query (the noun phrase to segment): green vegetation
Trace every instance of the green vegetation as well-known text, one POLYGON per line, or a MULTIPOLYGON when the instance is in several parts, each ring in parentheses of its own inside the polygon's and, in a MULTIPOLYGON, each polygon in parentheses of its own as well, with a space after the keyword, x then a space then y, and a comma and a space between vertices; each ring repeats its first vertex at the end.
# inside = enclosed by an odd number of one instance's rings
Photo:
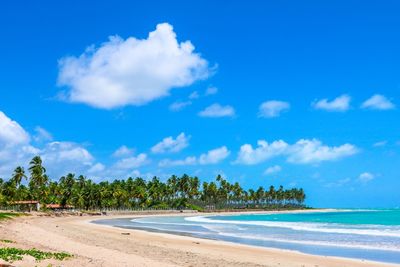
POLYGON ((225 179, 218 175, 214 181, 201 183, 198 177, 192 177, 186 174, 180 177, 173 175, 164 182, 157 177, 147 181, 139 177, 124 180, 104 181, 97 183, 81 175, 77 177, 71 172, 57 181, 49 179, 40 157, 36 156, 31 160, 29 168, 29 178, 25 173, 24 168, 18 166, 8 181, 0 180, 0 205, 6 206, 14 201, 27 200, 38 200, 42 204, 54 203, 62 206, 71 205, 78 209, 85 210, 126 209, 146 209, 150 208, 159 209, 176 209, 191 208, 199 211, 217 209, 247 209, 251 208, 278 209, 304 208, 305 192, 300 188, 284 189, 281 185, 278 189, 271 185, 265 189, 262 185, 256 189, 245 190, 237 182, 232 184, 225 179), (22 183, 23 179, 27 179, 27 186, 22 183))
POLYGON ((23 259, 23 256, 28 255, 33 257, 37 261, 39 261, 47 259, 51 259, 62 260, 72 257, 72 255, 63 252, 59 253, 46 252, 34 249, 24 250, 25 249, 11 248, 0 248, 0 259, 2 259, 8 262, 18 261, 23 259))
POLYGON ((8 213, 0 213, 0 220, 8 219, 12 219, 11 218, 20 216, 22 214, 16 213, 10 213, 6 212, 8 213))
POLYGON ((6 243, 15 243, 15 242, 11 240, 3 239, 4 240, 0 240, 1 242, 6 243))

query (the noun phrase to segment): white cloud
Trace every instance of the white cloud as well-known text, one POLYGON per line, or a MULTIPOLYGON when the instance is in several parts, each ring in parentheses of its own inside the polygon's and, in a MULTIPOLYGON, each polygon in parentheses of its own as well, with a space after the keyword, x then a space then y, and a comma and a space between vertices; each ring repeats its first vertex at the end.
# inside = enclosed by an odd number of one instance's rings
POLYGON ((17 122, 12 120, 8 117, 1 111, 0 112, 0 149, 2 145, 3 146, 11 146, 15 145, 28 144, 30 140, 30 136, 17 122))
POLYGON ((330 101, 327 99, 323 99, 313 103, 314 108, 328 111, 337 112, 342 112, 347 111, 350 107, 350 105, 351 97, 347 95, 342 95, 330 101))
POLYGON ((167 96, 172 88, 187 86, 200 79, 208 78, 210 72, 207 61, 194 51, 194 47, 190 41, 178 42, 172 26, 167 23, 158 24, 155 31, 150 32, 147 39, 138 39, 134 37, 130 37, 125 40, 118 36, 111 36, 108 41, 104 43, 99 47, 89 46, 84 53, 77 57, 73 56, 64 57, 59 62, 59 69, 58 85, 69 87, 66 95, 67 101, 84 103, 94 107, 109 109, 129 105, 142 105, 159 98, 167 96))
POLYGON ((217 164, 225 159, 230 155, 230 151, 228 150, 226 146, 223 146, 218 148, 210 150, 206 153, 201 154, 199 157, 191 156, 189 156, 184 159, 173 160, 169 159, 165 159, 160 161, 159 163, 159 167, 183 166, 196 165, 200 164, 201 165, 217 164))
POLYGON ((204 154, 200 155, 199 159, 199 163, 203 165, 208 164, 216 164, 220 162, 229 156, 230 152, 227 148, 226 146, 222 146, 222 147, 211 150, 204 154))
MULTIPOLYGON (((22 126, 8 118, 4 113, 0 111, 0 177, 9 177, 15 167, 20 166, 28 167, 27 166, 33 157, 38 155, 42 157, 44 165, 47 169, 47 173, 51 178, 55 179, 69 172, 73 172, 81 174, 86 173, 88 169, 94 168, 96 163, 94 158, 86 148, 78 144, 71 142, 48 142, 43 144, 39 147, 35 147, 30 144, 30 135, 24 130, 22 126)), ((51 135, 43 128, 37 126, 35 130, 36 134, 32 139, 42 142, 48 141, 52 139, 51 135)))
POLYGON ((217 94, 218 92, 218 88, 213 86, 211 86, 207 88, 205 94, 206 96, 213 95, 217 94))
POLYGON ((35 156, 39 155, 43 159, 43 163, 47 170, 47 173, 51 179, 56 179, 70 172, 77 174, 90 175, 90 178, 101 180, 102 178, 127 177, 137 168, 150 162, 146 154, 140 154, 136 156, 131 156, 133 150, 125 146, 120 147, 114 154, 114 156, 123 157, 114 164, 110 166, 106 166, 101 163, 97 162, 93 155, 83 146, 73 142, 57 141, 44 143, 39 147, 32 146, 29 141, 30 139, 29 134, 16 122, 9 119, 4 113, 0 112, 0 125, 5 127, 0 127, 0 177, 9 177, 16 166, 23 166, 27 169, 30 160, 35 156))
POLYGON ((125 158, 121 159, 115 163, 112 167, 118 170, 124 170, 137 168, 145 165, 149 163, 149 158, 148 160, 147 154, 143 153, 139 154, 140 155, 125 158))
POLYGON ((75 161, 80 162, 86 165, 90 165, 94 160, 93 156, 89 152, 89 151, 77 144, 70 142, 60 142, 52 142, 47 144, 41 152, 40 154, 42 155, 44 161, 54 163, 61 163, 67 161, 75 161))
POLYGON ((269 167, 264 171, 264 175, 270 175, 280 172, 282 170, 281 166, 277 165, 269 167))
POLYGON ((289 146, 290 145, 282 140, 275 141, 270 144, 264 140, 259 140, 257 143, 258 147, 254 148, 249 144, 242 145, 240 149, 236 163, 251 165, 257 164, 277 156, 282 155, 286 152, 289 146))
POLYGON ((52 141, 53 139, 52 135, 45 129, 39 126, 38 125, 35 129, 36 135, 35 133, 34 140, 37 142, 52 141))
POLYGON ((10 176, 13 169, 19 165, 24 165, 28 161, 35 155, 39 153, 39 149, 30 145, 30 137, 29 133, 25 131, 21 125, 17 122, 11 119, 4 113, 0 110, 0 177, 4 178, 10 176))
POLYGON ((388 110, 395 109, 395 104, 393 103, 387 98, 383 95, 377 94, 375 94, 365 101, 361 106, 363 108, 367 109, 384 110, 388 110))
POLYGON ((20 166, 25 166, 29 162, 32 157, 39 154, 40 150, 30 145, 18 145, 16 146, 6 146, 0 149, 0 177, 3 178, 10 177, 11 174, 15 167, 20 166))
POLYGON ((186 107, 191 105, 193 103, 190 101, 177 101, 173 103, 169 106, 169 108, 170 110, 175 112, 180 111, 186 107))
POLYGON ((215 103, 205 108, 204 110, 200 111, 198 115, 202 117, 218 118, 219 117, 231 117, 235 115, 235 111, 233 107, 228 105, 224 106, 219 105, 221 104, 215 103))
POLYGON ((370 181, 374 179, 375 178, 375 174, 374 176, 373 174, 368 172, 365 172, 360 174, 358 179, 362 182, 365 183, 370 181))
POLYGON ((99 163, 94 164, 92 167, 91 166, 87 172, 89 174, 97 174, 104 171, 106 168, 103 164, 99 163))
POLYGON ((47 168, 48 174, 54 179, 56 179, 63 175, 70 172, 73 173, 82 174, 86 173, 88 169, 90 169, 95 162, 94 158, 88 150, 78 144, 71 142, 51 142, 46 145, 38 154, 42 157, 43 163, 47 168))
POLYGON ((280 116, 282 112, 287 111, 290 109, 290 105, 288 102, 273 100, 269 101, 267 101, 262 103, 259 108, 259 117, 270 118, 276 117, 280 116))
POLYGON ((285 156, 288 162, 299 164, 305 164, 318 163, 324 161, 330 161, 353 155, 358 152, 357 148, 353 145, 349 144, 345 144, 335 147, 330 147, 322 144, 322 142, 316 139, 309 140, 305 139, 302 139, 291 145, 281 140, 275 141, 269 144, 269 143, 263 140, 258 140, 258 146, 254 148, 249 144, 242 145, 235 163, 250 165, 257 164, 278 156, 285 156))
POLYGON ((290 147, 288 160, 289 162, 301 164, 316 163, 324 161, 330 161, 353 155, 358 151, 354 145, 350 144, 342 144, 344 145, 330 147, 322 144, 322 142, 316 139, 309 140, 301 139, 290 147))
POLYGON ((127 146, 123 145, 117 149, 113 154, 113 157, 124 157, 129 156, 133 154, 135 150, 132 148, 128 148, 127 146))
POLYGON ((189 142, 190 136, 186 136, 185 133, 181 132, 175 139, 171 136, 165 138, 154 146, 151 149, 152 152, 157 154, 166 153, 174 153, 179 152, 185 148, 189 145, 189 142))

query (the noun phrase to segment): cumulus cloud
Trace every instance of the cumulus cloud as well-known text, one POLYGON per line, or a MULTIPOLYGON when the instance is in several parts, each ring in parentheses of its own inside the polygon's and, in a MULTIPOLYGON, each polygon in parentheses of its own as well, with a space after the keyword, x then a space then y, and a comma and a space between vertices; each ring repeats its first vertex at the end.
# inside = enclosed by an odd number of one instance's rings
POLYGON ((10 177, 12 171, 15 167, 20 166, 25 166, 33 156, 37 155, 40 151, 39 149, 30 145, 18 145, 16 146, 4 146, 0 150, 0 177, 5 178, 10 177))
POLYGON ((219 105, 221 104, 216 103, 207 107, 203 110, 198 113, 199 116, 204 117, 216 118, 223 117, 232 117, 235 115, 235 111, 233 107, 228 105, 224 106, 219 105))
POLYGON ((29 143, 30 139, 30 136, 16 121, 12 120, 8 117, 1 111, 0 112, 0 147, 3 146, 9 146, 25 144, 29 143))
POLYGON ((175 139, 171 136, 165 138, 160 142, 153 146, 151 149, 152 152, 157 154, 166 153, 174 153, 179 152, 185 148, 189 145, 189 142, 190 136, 186 136, 185 133, 181 132, 175 139))
POLYGON ((259 140, 255 149, 249 144, 242 145, 235 163, 241 164, 252 165, 260 163, 272 158, 280 156, 285 156, 288 162, 299 164, 309 164, 335 160, 352 155, 358 152, 358 150, 354 145, 348 144, 344 144, 340 146, 332 146, 332 147, 322 144, 322 142, 316 139, 309 140, 305 139, 302 139, 291 145, 282 140, 280 140, 269 143, 264 140, 259 140))
POLYGON ((106 169, 105 165, 104 165, 100 163, 97 163, 95 164, 91 167, 89 169, 87 172, 89 173, 87 174, 96 174, 102 172, 106 169))
POLYGON ((230 152, 227 148, 226 146, 223 146, 218 148, 210 150, 206 153, 201 154, 199 157, 191 156, 187 157, 184 159, 173 160, 169 159, 165 159, 160 161, 159 163, 159 167, 185 166, 194 165, 203 165, 216 164, 222 161, 227 158, 230 154, 230 152))
POLYGON ((334 112, 342 112, 347 111, 350 107, 351 97, 347 95, 342 95, 330 101, 327 99, 318 100, 317 102, 313 103, 314 108, 317 109, 329 111, 334 112))
POLYGON ((47 144, 41 152, 42 157, 44 162, 47 162, 51 164, 58 163, 64 163, 67 161, 72 161, 79 162, 85 165, 89 165, 93 162, 94 158, 89 152, 88 150, 77 144, 72 142, 60 142, 52 142, 47 144))
POLYGON ((282 170, 281 166, 277 165, 269 167, 264 171, 264 175, 270 175, 280 172, 282 170))
POLYGON ((282 112, 288 111, 290 109, 290 105, 288 102, 273 100, 269 101, 267 101, 262 103, 259 108, 259 117, 270 118, 276 117, 280 116, 282 112))
POLYGON ((363 172, 365 173, 361 173, 358 178, 359 180, 360 181, 364 183, 368 182, 374 179, 375 178, 375 174, 374 176, 373 174, 368 172, 363 172))
POLYGON ((222 146, 222 147, 211 150, 204 154, 200 155, 199 159, 199 163, 203 165, 210 164, 216 164, 220 162, 229 156, 230 152, 227 148, 226 146, 222 146))
POLYGON ((127 177, 135 172, 140 167, 148 164, 150 160, 147 155, 143 153, 133 157, 134 150, 123 145, 112 154, 118 158, 115 163, 107 166, 97 161, 87 148, 77 143, 61 141, 56 141, 44 142, 47 138, 41 137, 40 141, 43 141, 38 148, 30 144, 30 140, 44 133, 48 133, 42 128, 35 128, 36 134, 33 138, 25 131, 21 125, 7 117, 4 113, 0 111, 0 177, 6 178, 10 176, 15 167, 22 166, 26 168, 33 156, 41 156, 45 167, 50 178, 55 179, 70 172, 78 174, 89 175, 90 178, 100 179, 105 178, 114 178, 127 177))
POLYGON ((10 118, 4 113, 0 110, 0 177, 4 178, 9 176, 11 172, 16 166, 25 164, 32 156, 36 155, 40 150, 30 144, 30 136, 19 123, 15 121, 10 118))
POLYGON ((71 142, 62 142, 58 141, 52 142, 47 142, 53 138, 43 127, 35 127, 36 134, 32 137, 18 122, 12 120, 0 111, 0 177, 9 177, 16 166, 27 166, 29 162, 33 157, 38 155, 42 157, 44 164, 47 168, 47 171, 51 178, 57 178, 67 172, 84 173, 96 164, 95 159, 87 149, 81 145, 71 142), (36 147, 31 144, 31 139, 37 141, 44 142, 40 147, 36 147))
POLYGON ((309 140, 301 139, 293 145, 290 148, 288 152, 288 161, 294 163, 303 164, 312 163, 316 163, 324 161, 331 161, 339 159, 345 157, 353 155, 358 151, 354 145, 350 144, 345 144, 338 146, 331 146, 323 145, 322 142, 316 139, 309 140))
POLYGON ((395 109, 396 106, 395 105, 393 102, 383 95, 377 94, 376 94, 372 96, 364 102, 362 103, 361 107, 366 109, 383 110, 390 110, 395 109))
POLYGON ((149 160, 147 154, 143 153, 140 154, 136 156, 133 156, 129 157, 118 160, 112 167, 118 170, 125 170, 137 168, 145 165, 149 163, 149 160))
POLYGON ((253 148, 251 144, 245 144, 241 146, 236 163, 251 165, 257 164, 265 161, 271 158, 282 155, 287 152, 289 145, 282 140, 275 141, 270 143, 264 140, 259 140, 257 143, 257 147, 253 148))
POLYGON ((80 174, 87 174, 88 169, 92 168, 95 163, 95 159, 91 153, 84 147, 76 143, 70 142, 66 142, 54 141, 56 142, 51 142, 45 145, 37 154, 42 157, 44 166, 46 166, 48 174, 54 179, 58 178, 63 175, 70 172, 80 174))
POLYGON ((113 154, 113 157, 122 157, 129 156, 133 154, 135 150, 132 148, 128 148, 127 146, 123 145, 117 149, 113 154))
POLYGON ((72 102, 84 103, 94 107, 109 109, 129 105, 142 105, 159 98, 167 96, 172 88, 187 86, 198 80, 207 78, 210 73, 207 61, 199 54, 194 52, 194 47, 190 41, 179 43, 171 25, 167 23, 157 24, 156 30, 149 33, 147 39, 139 39, 132 37, 125 39, 118 36, 111 36, 108 41, 97 47, 89 46, 84 53, 79 56, 69 56, 62 58, 59 62, 59 68, 58 85, 67 87, 66 98, 72 102))

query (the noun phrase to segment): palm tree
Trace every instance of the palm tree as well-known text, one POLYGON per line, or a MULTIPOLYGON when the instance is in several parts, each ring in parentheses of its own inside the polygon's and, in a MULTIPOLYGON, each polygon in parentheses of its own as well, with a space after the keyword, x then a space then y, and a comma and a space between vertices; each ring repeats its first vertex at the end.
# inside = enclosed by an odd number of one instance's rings
POLYGON ((27 179, 27 176, 25 174, 24 168, 20 166, 16 167, 18 168, 15 168, 12 178, 12 180, 16 185, 16 187, 19 187, 23 178, 27 179))
POLYGON ((73 192, 73 188, 75 183, 75 175, 71 173, 70 173, 66 176, 64 176, 60 178, 59 184, 61 195, 61 199, 60 203, 62 207, 65 207, 68 203, 70 200, 71 196, 73 192))
POLYGON ((185 174, 180 177, 173 175, 165 182, 156 177, 149 181, 138 177, 134 179, 107 181, 96 183, 82 175, 75 179, 75 175, 70 173, 56 181, 50 182, 40 157, 36 156, 30 161, 29 170, 30 174, 29 183, 29 188, 21 183, 26 176, 23 167, 16 167, 11 178, 7 183, 0 179, 0 204, 4 204, 17 200, 29 200, 36 199, 45 203, 59 203, 63 206, 71 204, 80 209, 127 208, 144 208, 155 207, 184 208, 193 205, 208 209, 245 208, 252 208, 256 207, 266 209, 302 207, 306 196, 302 188, 285 189, 281 185, 278 190, 271 185, 267 192, 262 185, 255 189, 244 190, 237 181, 233 185, 219 174, 212 182, 203 182, 200 189, 200 178, 185 174))
POLYGON ((29 183, 32 194, 34 196, 40 201, 40 200, 44 199, 45 194, 45 187, 48 182, 49 178, 46 174, 46 169, 44 168, 42 164, 42 160, 40 156, 36 156, 30 161, 29 165, 30 164, 29 170, 31 175, 30 179, 30 183, 29 183))

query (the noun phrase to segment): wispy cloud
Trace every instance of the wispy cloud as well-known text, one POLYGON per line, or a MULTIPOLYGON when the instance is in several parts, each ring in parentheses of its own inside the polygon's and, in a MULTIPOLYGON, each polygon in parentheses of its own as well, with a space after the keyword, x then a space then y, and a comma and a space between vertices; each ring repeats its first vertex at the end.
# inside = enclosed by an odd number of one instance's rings
POLYGON ((120 147, 113 153, 113 157, 124 157, 129 156, 133 154, 135 150, 132 148, 128 148, 128 147, 124 145, 120 147))
POLYGON ((35 127, 35 129, 36 133, 33 138, 36 142, 42 142, 49 141, 53 140, 52 134, 45 129, 39 126, 35 127))
POLYGON ((270 175, 275 174, 281 171, 282 170, 281 166, 277 165, 269 167, 264 171, 264 175, 270 175))
POLYGON ((342 112, 347 111, 350 107, 351 97, 347 95, 342 95, 332 100, 326 99, 324 99, 318 100, 311 105, 316 109, 323 110, 324 110, 332 112, 342 112))
POLYGON ((363 172, 365 173, 361 173, 358 178, 359 180, 360 181, 364 183, 366 183, 374 179, 375 177, 375 175, 371 173, 367 172, 363 172))
POLYGON ((206 96, 213 95, 217 94, 218 92, 218 88, 214 86, 209 86, 206 90, 205 94, 206 96))
POLYGON ((259 117, 269 118, 278 117, 284 112, 289 110, 291 105, 287 102, 275 100, 271 100, 262 103, 259 108, 259 117))
POLYGON ((198 113, 199 116, 202 117, 218 118, 221 117, 233 117, 235 114, 235 109, 231 106, 229 105, 223 106, 217 103, 216 103, 207 107, 203 110, 198 113))
POLYGON ((386 146, 388 142, 385 140, 381 141, 380 141, 373 144, 373 147, 382 147, 386 146))
POLYGON ((395 109, 396 106, 395 105, 393 102, 383 95, 377 94, 376 94, 372 96, 364 102, 362 103, 361 107, 365 109, 384 110, 390 110, 395 109))
POLYGON ((189 145, 189 142, 190 136, 186 136, 185 133, 181 132, 175 139, 172 136, 166 137, 161 141, 152 147, 151 150, 152 152, 157 154, 166 153, 174 153, 179 152, 185 148, 189 145))
POLYGON ((177 101, 173 103, 169 106, 169 108, 170 110, 175 112, 180 111, 189 106, 192 105, 192 101, 177 101))

